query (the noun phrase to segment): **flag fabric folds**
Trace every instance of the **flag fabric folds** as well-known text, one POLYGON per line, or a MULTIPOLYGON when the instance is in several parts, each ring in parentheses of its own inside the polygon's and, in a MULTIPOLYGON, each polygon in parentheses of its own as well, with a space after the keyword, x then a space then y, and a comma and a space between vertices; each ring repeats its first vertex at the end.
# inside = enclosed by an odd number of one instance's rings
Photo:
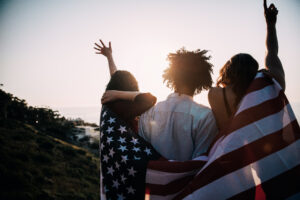
MULTIPOLYGON (((206 156, 201 156, 193 160, 184 162, 172 161, 162 159, 156 160, 159 156, 157 153, 153 158, 145 156, 145 162, 138 169, 143 171, 139 184, 147 189, 142 189, 146 196, 139 195, 140 199, 254 199, 300 199, 300 189, 299 185, 300 179, 300 128, 290 105, 280 85, 272 78, 262 72, 258 72, 241 102, 238 110, 228 125, 227 129, 222 131, 220 135, 206 156)), ((101 175, 106 176, 104 172, 110 172, 103 169, 101 175)), ((101 165, 105 162, 101 154, 101 165)), ((150 149, 151 145, 146 147, 150 149)), ((117 179, 121 179, 120 175, 117 179)), ((134 168, 135 163, 132 163, 134 168)), ((150 145, 146 143, 144 145, 150 145)))
POLYGON ((161 156, 154 150, 152 146, 131 130, 128 125, 107 107, 103 106, 102 108, 100 124, 100 162, 100 195, 101 199, 116 199, 120 200, 131 199, 143 199, 145 194, 145 175, 148 159, 156 160, 161 156))

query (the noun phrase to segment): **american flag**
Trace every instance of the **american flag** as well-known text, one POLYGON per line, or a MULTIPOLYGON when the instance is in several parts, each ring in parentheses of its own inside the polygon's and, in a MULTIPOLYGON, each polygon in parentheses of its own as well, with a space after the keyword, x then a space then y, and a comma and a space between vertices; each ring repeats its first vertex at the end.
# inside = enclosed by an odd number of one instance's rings
POLYGON ((163 160, 150 160, 145 168, 139 168, 145 171, 144 183, 146 183, 145 196, 140 198, 151 199, 262 199, 300 199, 300 128, 290 105, 280 85, 273 79, 261 72, 259 72, 254 80, 251 84, 237 111, 229 124, 227 129, 223 131, 208 153, 207 157, 203 156, 191 161, 182 162, 163 160))
POLYGON ((101 162, 100 185, 100 195, 101 199, 106 199, 111 200, 116 199, 120 200, 131 199, 143 199, 145 195, 145 174, 148 160, 156 160, 161 156, 154 150, 150 144, 146 142, 139 136, 130 129, 128 125, 107 107, 103 106, 101 111, 100 130, 100 158, 101 162))

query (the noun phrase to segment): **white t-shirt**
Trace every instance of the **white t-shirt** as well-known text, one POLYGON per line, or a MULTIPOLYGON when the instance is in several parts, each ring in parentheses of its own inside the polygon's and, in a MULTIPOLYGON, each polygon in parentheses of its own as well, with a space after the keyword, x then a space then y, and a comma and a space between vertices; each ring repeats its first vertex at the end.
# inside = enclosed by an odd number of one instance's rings
POLYGON ((155 149, 163 156, 168 159, 181 161, 190 160, 203 154, 206 152, 213 141, 218 132, 215 119, 211 110, 207 107, 193 101, 191 96, 175 93, 173 93, 168 96, 167 100, 160 102, 143 114, 141 116, 139 120, 139 135, 152 144, 155 149))

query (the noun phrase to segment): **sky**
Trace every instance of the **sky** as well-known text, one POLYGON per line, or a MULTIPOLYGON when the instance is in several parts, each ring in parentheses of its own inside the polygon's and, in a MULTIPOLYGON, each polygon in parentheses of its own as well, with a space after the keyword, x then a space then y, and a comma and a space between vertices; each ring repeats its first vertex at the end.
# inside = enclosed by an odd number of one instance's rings
MULTIPOLYGON (((113 54, 118 69, 127 70, 133 73, 138 80, 141 91, 150 92, 158 97, 159 101, 163 100, 172 92, 163 83, 162 74, 168 63, 166 59, 168 54, 184 47, 188 50, 207 49, 212 57, 211 61, 214 66, 214 72, 213 79, 216 80, 220 69, 230 57, 238 53, 249 53, 259 62, 260 68, 264 68, 266 27, 263 12, 263 0, 187 0, 183 1, 169 0, 162 1, 156 0, 147 1, 139 0, 113 0, 107 1, 97 0, 0 0, 0 83, 4 84, 3 89, 27 101, 29 105, 38 106, 47 106, 56 108, 75 107, 100 107, 100 99, 110 77, 107 62, 104 56, 96 54, 93 48, 95 43, 102 39, 105 43, 112 42, 113 54)), ((300 68, 299 54, 300 50, 300 0, 275 0, 267 2, 277 5, 279 12, 277 24, 279 47, 279 56, 283 64, 286 75, 286 93, 290 102, 300 111, 300 86, 298 79, 300 68)), ((207 105, 207 91, 193 98, 199 103, 207 105)))

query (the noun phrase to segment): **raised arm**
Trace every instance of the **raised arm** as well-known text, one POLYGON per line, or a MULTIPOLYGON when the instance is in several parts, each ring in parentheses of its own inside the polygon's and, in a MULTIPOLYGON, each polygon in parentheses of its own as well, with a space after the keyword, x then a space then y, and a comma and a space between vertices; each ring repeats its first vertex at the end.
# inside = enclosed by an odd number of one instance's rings
POLYGON ((109 47, 106 47, 104 43, 103 44, 102 40, 99 40, 101 44, 99 44, 95 43, 95 45, 94 49, 97 50, 96 53, 97 54, 101 54, 105 56, 107 58, 109 66, 110 73, 111 77, 117 70, 117 68, 115 64, 113 59, 112 52, 111 42, 109 42, 109 47))
POLYGON ((267 0, 264 0, 264 9, 265 17, 267 25, 266 49, 267 50, 265 60, 265 68, 270 71, 270 72, 279 83, 283 89, 284 91, 285 89, 285 76, 282 64, 278 56, 278 43, 276 29, 276 24, 278 11, 274 4, 271 4, 268 8, 267 4, 267 0))

